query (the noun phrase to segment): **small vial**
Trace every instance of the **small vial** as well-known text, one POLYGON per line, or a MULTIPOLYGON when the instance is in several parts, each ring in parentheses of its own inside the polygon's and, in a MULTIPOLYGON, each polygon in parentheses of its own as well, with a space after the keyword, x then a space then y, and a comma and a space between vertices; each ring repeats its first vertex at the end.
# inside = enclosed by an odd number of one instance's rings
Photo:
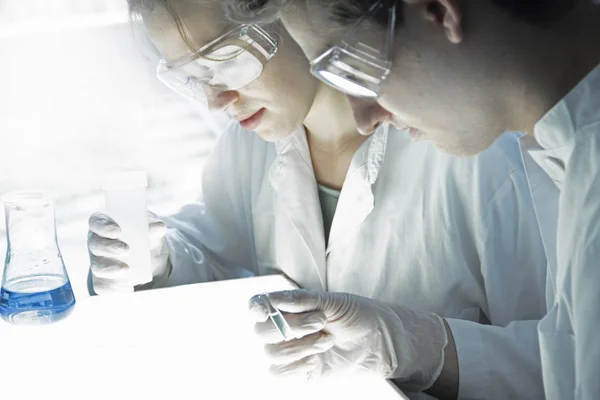
POLYGON ((291 328, 279 310, 273 306, 269 299, 267 294, 261 294, 257 296, 263 303, 267 309, 269 317, 281 335, 285 342, 295 338, 294 334, 291 328))
POLYGON ((147 174, 142 171, 131 171, 118 173, 105 176, 103 184, 103 189, 105 193, 105 206, 107 215, 114 219, 120 227, 122 232, 120 239, 129 246, 129 251, 125 261, 130 268, 129 282, 133 285, 145 284, 152 281, 152 274, 149 241, 149 234, 146 189, 147 185, 147 174))

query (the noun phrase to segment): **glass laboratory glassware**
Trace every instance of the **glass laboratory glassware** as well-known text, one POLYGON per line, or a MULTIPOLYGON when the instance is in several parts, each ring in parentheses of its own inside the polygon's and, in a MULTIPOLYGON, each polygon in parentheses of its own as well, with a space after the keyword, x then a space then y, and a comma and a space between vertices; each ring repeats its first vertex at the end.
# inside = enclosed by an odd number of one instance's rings
POLYGON ((5 205, 7 248, 5 264, 0 295, 0 316, 7 321, 16 324, 42 324, 57 321, 64 318, 72 311, 75 301, 70 282, 57 241, 54 210, 54 196, 46 192, 32 191, 6 193, 0 198, 5 205))
POLYGON ((367 14, 360 18, 356 23, 345 35, 340 44, 330 48, 311 62, 310 72, 320 80, 347 95, 359 98, 376 99, 380 96, 383 84, 392 69, 393 43, 395 34, 396 18, 396 0, 379 0, 372 5, 367 14), (387 30, 379 33, 368 28, 369 20, 375 16, 384 17, 387 21, 387 30))

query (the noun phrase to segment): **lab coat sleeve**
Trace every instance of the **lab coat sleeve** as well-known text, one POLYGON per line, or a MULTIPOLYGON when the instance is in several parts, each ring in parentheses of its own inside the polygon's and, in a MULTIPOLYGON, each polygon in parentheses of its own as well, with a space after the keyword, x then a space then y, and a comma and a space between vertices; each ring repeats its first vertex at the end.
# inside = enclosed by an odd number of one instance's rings
POLYGON ((250 159, 252 155, 252 134, 248 132, 240 132, 240 128, 232 123, 228 125, 226 131, 219 139, 204 168, 202 175, 202 195, 197 203, 184 206, 177 214, 163 218, 167 225, 166 241, 169 251, 170 274, 154 283, 153 288, 253 276, 256 269, 256 256, 253 244, 250 192, 251 179, 250 159))
MULTIPOLYGON (((568 165, 560 205, 558 241, 558 272, 560 285, 557 289, 557 301, 555 307, 555 314, 545 318, 545 326, 552 322, 552 335, 547 334, 543 342, 548 345, 544 354, 544 377, 562 382, 562 376, 570 375, 574 372, 565 369, 574 368, 575 393, 569 393, 569 397, 579 399, 600 399, 600 380, 597 375, 600 370, 600 341, 598 337, 600 330, 600 134, 600 121, 577 133, 574 149, 568 165), (574 346, 574 367, 572 364, 574 346)), ((549 399, 560 398, 561 391, 546 393, 549 399)))
POLYGON ((538 320, 545 314, 545 281, 547 262, 526 173, 521 169, 516 169, 497 191, 488 205, 478 245, 480 249, 481 267, 488 309, 482 310, 492 325, 486 325, 474 322, 454 319, 447 319, 455 340, 459 363, 459 398, 464 399, 503 399, 516 398, 539 399, 544 398, 537 329, 538 320))

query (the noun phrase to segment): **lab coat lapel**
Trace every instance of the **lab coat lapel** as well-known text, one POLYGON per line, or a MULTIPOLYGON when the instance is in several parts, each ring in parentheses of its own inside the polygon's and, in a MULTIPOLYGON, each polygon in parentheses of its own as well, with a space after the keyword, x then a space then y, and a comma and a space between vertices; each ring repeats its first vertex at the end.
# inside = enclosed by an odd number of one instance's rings
POLYGON ((551 179, 556 183, 556 178, 544 173, 541 169, 541 162, 536 157, 539 146, 531 135, 523 135, 520 139, 520 147, 523 163, 526 171, 535 211, 548 263, 546 293, 546 300, 549 310, 554 303, 555 299, 557 272, 557 226, 558 220, 555 216, 559 207, 558 200, 559 199, 558 186, 550 185, 548 180, 551 179))
POLYGON ((374 198, 372 187, 377 178, 383 163, 389 128, 387 125, 380 128, 366 141, 360 147, 353 158, 344 182, 332 224, 327 250, 327 255, 335 247, 341 244, 353 234, 374 208, 374 198))
POLYGON ((321 211, 316 182, 304 129, 300 128, 287 138, 276 143, 277 157, 269 173, 270 182, 277 196, 277 200, 304 243, 316 270, 322 290, 327 290, 326 277, 325 248, 324 230, 321 211))

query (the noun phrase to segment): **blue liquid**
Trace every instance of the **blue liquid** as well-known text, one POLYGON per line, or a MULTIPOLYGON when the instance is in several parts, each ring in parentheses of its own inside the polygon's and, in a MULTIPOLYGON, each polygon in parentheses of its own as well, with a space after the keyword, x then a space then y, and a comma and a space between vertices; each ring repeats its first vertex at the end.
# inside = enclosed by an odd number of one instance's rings
POLYGON ((44 277, 32 277, 14 284, 10 285, 5 284, 0 291, 0 315, 4 320, 16 324, 41 324, 54 322, 64 318, 72 311, 75 301, 69 279, 62 285, 49 290, 46 288, 56 282, 56 278, 51 276, 44 277), (14 290, 18 288, 21 290, 14 290))

